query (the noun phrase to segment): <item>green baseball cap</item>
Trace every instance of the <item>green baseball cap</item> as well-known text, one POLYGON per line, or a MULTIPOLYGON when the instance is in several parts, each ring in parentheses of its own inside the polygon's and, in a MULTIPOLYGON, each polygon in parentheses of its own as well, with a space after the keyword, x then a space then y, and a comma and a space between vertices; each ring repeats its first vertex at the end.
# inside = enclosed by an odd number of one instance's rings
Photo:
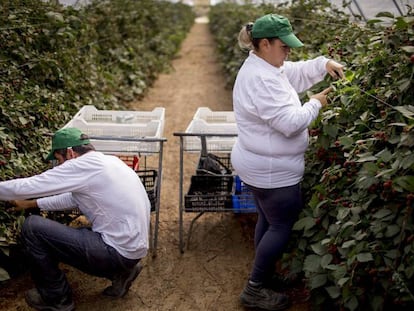
POLYGON ((288 19, 282 16, 275 14, 267 14, 257 19, 254 24, 252 30, 252 37, 256 39, 263 38, 278 38, 287 45, 292 48, 301 47, 303 46, 303 43, 296 37, 294 33, 291 25, 288 19))
POLYGON ((46 160, 54 160, 56 159, 54 155, 55 150, 64 149, 70 147, 78 146, 87 144, 91 143, 89 139, 81 139, 82 131, 77 128, 64 128, 55 132, 52 138, 52 149, 48 156, 47 156, 46 160))

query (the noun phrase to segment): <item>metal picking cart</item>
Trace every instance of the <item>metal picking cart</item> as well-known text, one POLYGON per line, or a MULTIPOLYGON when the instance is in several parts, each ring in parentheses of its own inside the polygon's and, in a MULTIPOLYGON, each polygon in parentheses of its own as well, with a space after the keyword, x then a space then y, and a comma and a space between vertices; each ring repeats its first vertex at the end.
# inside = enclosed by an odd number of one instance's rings
POLYGON ((116 155, 135 171, 140 178, 146 190, 151 203, 151 212, 155 214, 155 222, 150 229, 150 246, 153 256, 156 256, 158 237, 160 202, 162 171, 163 145, 166 140, 163 135, 165 116, 165 109, 161 107, 157 107, 151 111, 134 111, 100 110, 91 105, 87 105, 82 107, 79 111, 64 127, 76 127, 89 136, 91 142, 95 147, 96 150, 107 154, 116 155), (154 155, 158 156, 158 159, 152 159, 151 164, 148 164, 147 158, 154 155))
POLYGON ((198 219, 206 212, 223 212, 244 213, 255 212, 255 207, 252 196, 245 192, 245 188, 242 182, 233 172, 230 159, 231 150, 235 142, 237 135, 237 128, 234 117, 233 111, 212 111, 206 107, 199 107, 192 120, 184 132, 177 132, 173 135, 179 137, 180 141, 179 196, 179 247, 182 254, 184 251, 184 237, 183 212, 193 212, 198 214, 192 220, 188 231, 187 244, 188 248, 194 223, 198 219), (183 185, 184 177, 184 152, 189 153, 199 153, 200 157, 195 176, 191 176, 191 184, 187 193, 184 195, 183 185), (214 160, 230 170, 215 174, 203 173, 203 162, 212 157, 214 155, 214 160))

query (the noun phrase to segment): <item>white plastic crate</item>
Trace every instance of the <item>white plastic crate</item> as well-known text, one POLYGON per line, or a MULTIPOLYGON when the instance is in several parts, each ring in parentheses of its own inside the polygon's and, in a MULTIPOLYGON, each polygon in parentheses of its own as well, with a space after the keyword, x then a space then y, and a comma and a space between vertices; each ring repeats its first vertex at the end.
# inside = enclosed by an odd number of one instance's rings
POLYGON ((96 137, 99 139, 91 139, 91 143, 95 146, 96 150, 108 153, 118 154, 143 153, 152 153, 159 152, 160 148, 160 142, 154 141, 139 141, 139 139, 155 139, 162 138, 163 121, 159 120, 153 120, 146 123, 135 123, 131 124, 123 123, 101 123, 87 122, 82 119, 79 118, 70 120, 63 128, 72 127, 78 128, 84 133, 91 137, 96 137), (122 138, 126 139, 128 140, 122 140, 122 138))
MULTIPOLYGON (((190 123, 184 133, 201 134, 231 134, 235 136, 224 137, 216 136, 210 136, 206 137, 206 146, 208 152, 230 152, 236 140, 237 132, 237 128, 236 123, 209 123, 204 120, 200 119, 193 119, 190 123)), ((192 152, 197 152, 201 151, 201 138, 197 136, 185 136, 183 142, 184 146, 183 147, 185 151, 192 152)))
POLYGON ((200 119, 210 123, 236 123, 234 113, 233 111, 212 111, 210 108, 206 107, 199 107, 196 112, 193 118, 194 119, 200 119))
POLYGON ((81 108, 73 118, 74 119, 81 119, 87 122, 108 123, 126 123, 130 124, 137 123, 148 123, 149 121, 156 120, 165 121, 165 108, 161 107, 154 108, 152 111, 133 111, 111 110, 100 110, 96 109, 94 105, 86 105, 81 108))

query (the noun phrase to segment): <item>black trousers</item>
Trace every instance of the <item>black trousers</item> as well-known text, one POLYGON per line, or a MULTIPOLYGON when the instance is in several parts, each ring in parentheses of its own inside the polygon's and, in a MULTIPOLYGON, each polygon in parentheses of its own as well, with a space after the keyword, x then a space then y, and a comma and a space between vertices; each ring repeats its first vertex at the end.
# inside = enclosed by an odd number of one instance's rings
POLYGON ((58 302, 65 297, 71 296, 71 289, 67 281, 65 274, 60 270, 58 266, 60 262, 70 265, 86 273, 96 276, 112 279, 116 274, 126 270, 129 270, 138 263, 139 259, 134 260, 128 259, 122 256, 112 247, 104 243, 100 234, 92 231, 87 228, 73 228, 49 219, 36 215, 32 215, 25 219, 22 230, 22 236, 24 245, 30 259, 30 268, 33 280, 37 289, 45 302, 51 303, 58 302))
POLYGON ((297 219, 299 214, 303 207, 302 197, 300 184, 291 186, 272 189, 265 189, 248 186, 251 190, 254 196, 256 204, 258 216, 255 232, 255 256, 253 268, 250 276, 250 280, 260 283, 266 282, 266 280, 273 276, 276 262, 283 253, 285 249, 291 234, 292 228, 297 219))

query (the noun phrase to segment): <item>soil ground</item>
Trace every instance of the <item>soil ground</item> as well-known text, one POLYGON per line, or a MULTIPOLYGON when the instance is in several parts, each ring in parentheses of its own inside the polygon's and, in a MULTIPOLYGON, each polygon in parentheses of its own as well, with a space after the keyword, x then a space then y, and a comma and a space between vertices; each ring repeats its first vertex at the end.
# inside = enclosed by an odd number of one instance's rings
MULTIPOLYGON (((184 131, 191 120, 198 107, 208 107, 213 110, 221 111, 232 110, 231 91, 225 87, 225 81, 216 57, 213 40, 205 20, 194 24, 183 44, 180 51, 173 63, 171 71, 161 75, 143 100, 131 104, 131 110, 151 110, 156 107, 165 107, 166 113, 164 136, 168 141, 164 144, 162 186, 161 190, 159 234, 156 256, 147 256, 143 261, 144 269, 131 287, 130 291, 124 298, 113 300, 101 295, 102 290, 109 285, 109 281, 84 274, 68 266, 63 266, 73 290, 77 310, 99 311, 112 310, 141 310, 145 311, 190 310, 221 310, 225 311, 244 310, 240 304, 238 297, 246 282, 254 256, 253 241, 255 215, 236 215, 232 213, 206 213, 195 222, 190 245, 182 254, 179 249, 179 139, 172 133, 184 131)), ((29 276, 23 275, 8 282, 0 287, 0 310, 30 310, 24 300, 24 292, 33 286, 29 276)), ((185 158, 184 191, 188 190, 189 180, 197 165, 198 155, 188 154, 185 158)), ((196 213, 184 213, 185 240, 190 224, 196 213)), ((289 310, 308 310, 307 303, 296 302, 289 310)), ((154 160, 148 157, 149 165, 154 160)))

